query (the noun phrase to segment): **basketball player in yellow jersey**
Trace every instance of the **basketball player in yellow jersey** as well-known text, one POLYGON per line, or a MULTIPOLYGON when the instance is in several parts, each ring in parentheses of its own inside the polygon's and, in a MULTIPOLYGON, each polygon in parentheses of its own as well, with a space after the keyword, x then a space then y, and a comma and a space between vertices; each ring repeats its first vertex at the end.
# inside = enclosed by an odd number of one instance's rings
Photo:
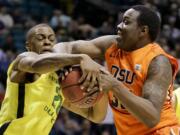
POLYGON ((173 91, 173 99, 174 109, 176 110, 176 114, 178 118, 180 124, 180 87, 176 89, 173 91))
POLYGON ((61 94, 61 86, 59 85, 58 78, 56 71, 65 66, 70 65, 76 64, 80 64, 84 74, 88 74, 95 79, 99 79, 97 77, 99 70, 101 66, 92 61, 89 56, 80 54, 65 54, 55 53, 53 48, 56 41, 54 32, 48 25, 44 24, 39 24, 30 29, 27 35, 26 47, 28 51, 18 55, 16 59, 12 63, 9 68, 8 71, 7 87, 5 96, 0 113, 0 135, 48 135, 55 121, 60 108, 63 103, 63 97, 61 94))

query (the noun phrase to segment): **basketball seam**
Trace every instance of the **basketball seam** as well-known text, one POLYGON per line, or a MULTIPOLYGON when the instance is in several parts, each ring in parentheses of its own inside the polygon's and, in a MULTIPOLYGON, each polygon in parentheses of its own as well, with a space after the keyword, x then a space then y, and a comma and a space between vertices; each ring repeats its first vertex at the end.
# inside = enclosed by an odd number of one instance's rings
MULTIPOLYGON (((72 102, 70 103, 75 103, 80 101, 83 100, 83 99, 91 96, 97 92, 99 91, 97 90, 95 91, 94 91, 91 93, 78 100, 72 102)), ((97 100, 97 99, 98 98, 94 99, 97 100)))
POLYGON ((74 86, 79 85, 80 85, 80 83, 76 83, 76 84, 67 85, 61 88, 63 89, 74 86))

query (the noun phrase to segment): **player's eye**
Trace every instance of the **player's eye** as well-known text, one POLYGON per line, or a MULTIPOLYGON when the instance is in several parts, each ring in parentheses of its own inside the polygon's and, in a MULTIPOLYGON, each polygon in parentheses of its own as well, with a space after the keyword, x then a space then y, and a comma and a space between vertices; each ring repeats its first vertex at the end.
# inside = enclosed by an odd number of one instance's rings
POLYGON ((53 42, 55 41, 55 36, 53 35, 52 34, 49 38, 50 41, 53 42))
POLYGON ((127 25, 129 22, 128 20, 124 19, 123 18, 123 23, 127 25))
POLYGON ((41 40, 45 39, 44 38, 44 36, 42 35, 36 35, 36 39, 41 40))

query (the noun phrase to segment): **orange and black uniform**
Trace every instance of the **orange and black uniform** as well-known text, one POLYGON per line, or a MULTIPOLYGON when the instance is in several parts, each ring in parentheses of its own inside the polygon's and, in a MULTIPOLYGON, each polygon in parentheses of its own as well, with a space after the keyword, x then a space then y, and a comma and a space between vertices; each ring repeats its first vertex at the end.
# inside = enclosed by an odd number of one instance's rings
MULTIPOLYGON (((117 80, 121 82, 133 93, 138 96, 142 96, 142 87, 146 80, 149 64, 151 63, 152 59, 159 55, 163 55, 167 57, 169 59, 172 66, 173 72, 173 78, 174 79, 177 72, 178 66, 176 59, 164 52, 161 47, 157 44, 155 43, 151 43, 153 44, 149 44, 142 48, 129 52, 124 51, 118 48, 116 44, 114 44, 109 48, 107 50, 105 55, 107 64, 109 70, 117 80)), ((148 127, 133 116, 122 106, 120 102, 112 92, 110 90, 109 95, 109 100, 113 111, 115 124, 117 132, 118 135, 159 135, 165 135, 164 132, 169 135, 170 129, 171 126, 173 128, 179 125, 178 124, 175 112, 172 107, 171 103, 171 99, 167 98, 164 104, 162 109, 160 121, 156 126, 152 128, 148 128, 148 127)), ((172 84, 170 85, 168 90, 170 94, 166 96, 168 96, 172 97, 173 84, 173 80, 172 80, 172 84)), ((174 132, 176 132, 175 129, 174 132)))

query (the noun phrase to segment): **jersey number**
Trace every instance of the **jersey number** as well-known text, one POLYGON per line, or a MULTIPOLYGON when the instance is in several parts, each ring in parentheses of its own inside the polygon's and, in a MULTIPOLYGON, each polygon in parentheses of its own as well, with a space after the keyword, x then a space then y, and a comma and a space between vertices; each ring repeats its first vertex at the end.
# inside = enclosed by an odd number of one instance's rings
POLYGON ((57 86, 56 89, 56 94, 53 99, 52 105, 55 110, 56 108, 56 113, 57 115, 59 111, 62 103, 62 98, 60 94, 60 87, 57 86))
POLYGON ((125 109, 125 108, 115 96, 113 94, 113 98, 111 104, 113 107, 121 109, 125 109))

